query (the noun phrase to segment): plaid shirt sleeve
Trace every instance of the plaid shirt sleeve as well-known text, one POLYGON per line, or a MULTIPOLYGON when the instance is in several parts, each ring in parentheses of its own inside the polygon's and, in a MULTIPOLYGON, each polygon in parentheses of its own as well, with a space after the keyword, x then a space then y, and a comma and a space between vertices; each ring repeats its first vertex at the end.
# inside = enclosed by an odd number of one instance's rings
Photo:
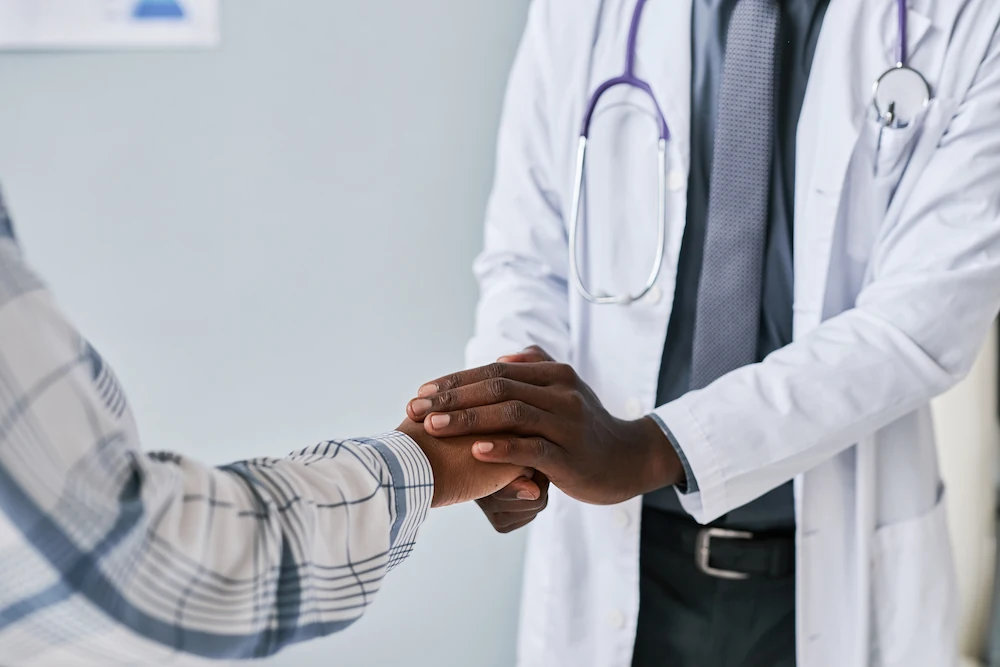
POLYGON ((407 556, 430 504, 433 481, 429 464, 417 444, 399 432, 368 439, 324 442, 281 459, 255 459, 213 469, 172 453, 143 453, 124 393, 107 364, 58 312, 41 282, 25 265, 12 237, 0 233, 0 663, 33 665, 196 664, 209 660, 261 657, 292 643, 339 631, 359 618, 379 591, 384 574, 407 556))

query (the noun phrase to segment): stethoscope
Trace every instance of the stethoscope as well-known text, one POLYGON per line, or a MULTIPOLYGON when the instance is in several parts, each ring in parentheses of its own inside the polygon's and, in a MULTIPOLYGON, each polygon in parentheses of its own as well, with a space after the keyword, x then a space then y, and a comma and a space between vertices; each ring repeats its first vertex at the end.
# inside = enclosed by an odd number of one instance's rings
MULTIPOLYGON (((643 11, 647 0, 637 0, 629 31, 624 74, 600 84, 588 102, 579 137, 572 205, 572 218, 569 230, 569 267, 575 287, 582 297, 590 303, 601 305, 613 304, 627 305, 642 299, 655 285, 663 269, 667 228, 666 201, 667 143, 671 137, 668 124, 649 83, 636 75, 637 37, 643 11), (578 251, 581 204, 584 183, 587 146, 591 129, 591 123, 600 100, 609 90, 621 86, 636 89, 647 96, 652 103, 659 129, 657 153, 658 167, 658 182, 657 209, 659 220, 653 267, 642 289, 634 294, 613 295, 592 293, 586 286, 580 273, 577 255, 578 251)), ((897 0, 899 32, 896 64, 876 80, 873 87, 873 105, 880 121, 887 128, 902 128, 914 119, 930 102, 931 88, 923 76, 908 65, 907 40, 907 0, 897 0)))

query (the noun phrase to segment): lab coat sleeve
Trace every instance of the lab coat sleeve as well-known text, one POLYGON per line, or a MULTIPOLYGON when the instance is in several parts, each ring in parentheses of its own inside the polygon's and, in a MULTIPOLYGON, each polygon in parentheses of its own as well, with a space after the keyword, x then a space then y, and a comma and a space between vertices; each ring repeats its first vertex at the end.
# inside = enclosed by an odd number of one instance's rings
POLYGON ((870 261, 872 279, 859 295, 854 308, 832 318, 762 362, 728 374, 705 389, 691 393, 656 410, 681 445, 699 485, 699 492, 681 497, 686 509, 700 522, 710 522, 825 461, 881 427, 914 410, 957 383, 970 370, 1000 305, 1000 40, 996 37, 932 157, 915 177, 898 220, 882 230, 870 261))
MULTIPOLYGON (((80 655, 101 655, 100 664, 153 664, 182 653, 213 659, 264 657, 294 642, 342 630, 362 615, 378 593, 384 574, 408 555, 431 502, 433 479, 429 463, 418 445, 400 432, 369 439, 322 442, 284 458, 250 460, 214 468, 176 454, 143 452, 125 395, 109 366, 61 315, 44 286, 23 262, 12 239, 0 239, 0 560, 6 563, 0 582, 0 653, 15 662, 35 655, 44 664, 67 664, 80 655)), ((191 368, 192 383, 207 369, 191 368)))
POLYGON ((660 427, 669 443, 676 453, 680 461, 685 478, 683 482, 676 485, 676 489, 679 493, 686 494, 696 493, 698 490, 697 480, 684 451, 674 435, 660 417, 654 413, 650 416, 657 424, 660 427))
POLYGON ((531 7, 527 26, 510 75, 499 135, 495 181, 486 214, 484 249, 473 267, 481 292, 476 315, 475 335, 467 346, 467 361, 470 366, 481 365, 534 344, 562 362, 569 359, 569 324, 567 283, 568 245, 565 225, 553 182, 550 97, 553 93, 552 65, 548 52, 551 19, 548 0, 535 0, 531 7))

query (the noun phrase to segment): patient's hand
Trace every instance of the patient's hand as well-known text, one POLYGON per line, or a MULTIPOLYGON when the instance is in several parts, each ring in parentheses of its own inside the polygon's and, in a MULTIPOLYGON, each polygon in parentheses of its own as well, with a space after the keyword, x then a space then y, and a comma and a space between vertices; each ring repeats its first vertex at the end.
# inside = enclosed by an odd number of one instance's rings
POLYGON ((517 465, 486 463, 476 460, 472 454, 472 444, 482 437, 465 437, 441 439, 429 435, 422 425, 407 419, 400 426, 398 430, 410 437, 421 447, 430 462, 434 476, 433 508, 479 499, 493 494, 520 477, 532 477, 534 470, 517 465))

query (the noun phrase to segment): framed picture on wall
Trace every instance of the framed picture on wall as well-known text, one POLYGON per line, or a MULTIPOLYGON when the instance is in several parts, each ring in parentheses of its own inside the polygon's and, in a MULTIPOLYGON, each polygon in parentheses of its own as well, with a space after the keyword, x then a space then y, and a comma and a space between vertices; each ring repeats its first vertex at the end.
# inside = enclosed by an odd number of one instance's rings
POLYGON ((0 0, 0 50, 58 50, 170 48, 211 48, 219 44, 219 0, 0 0))

